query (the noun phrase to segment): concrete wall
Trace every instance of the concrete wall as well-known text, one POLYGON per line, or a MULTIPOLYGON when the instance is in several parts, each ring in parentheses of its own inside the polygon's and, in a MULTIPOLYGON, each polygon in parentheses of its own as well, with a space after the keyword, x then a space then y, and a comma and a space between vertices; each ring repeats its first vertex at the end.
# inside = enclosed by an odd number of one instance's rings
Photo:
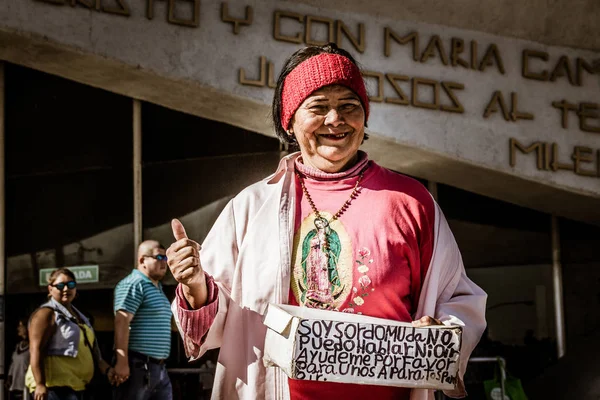
MULTIPOLYGON (((409 7, 404 3, 377 1, 368 10, 357 2, 305 2, 309 4, 281 1, 228 1, 229 15, 242 20, 246 4, 254 7, 252 24, 238 26, 239 34, 234 34, 234 25, 221 19, 221 2, 200 0, 198 27, 182 26, 182 19, 190 20, 193 12, 184 2, 154 2, 154 18, 149 20, 146 5, 139 2, 98 0, 94 9, 85 8, 82 0, 73 7, 32 0, 5 0, 7 11, 0 16, 0 58, 96 86, 269 135, 268 107, 272 94, 269 75, 276 76, 286 56, 301 45, 274 37, 300 35, 302 42, 336 40, 336 28, 342 22, 355 37, 361 24, 365 27, 364 52, 360 53, 343 34, 339 43, 353 51, 370 75, 367 79, 373 103, 369 126, 373 139, 365 145, 371 156, 390 168, 540 210, 600 224, 600 134, 587 131, 600 129, 599 106, 600 76, 579 67, 579 76, 560 76, 569 72, 575 75, 577 58, 592 66, 600 57, 598 52, 541 44, 530 40, 556 43, 552 26, 557 8, 545 8, 546 2, 537 1, 523 8, 465 2, 458 11, 444 13, 445 7, 409 7), (570 111, 566 128, 561 127, 561 112, 551 104, 563 100, 573 104, 591 103, 582 131, 577 113, 570 111), (410 43, 402 46, 390 38, 388 52, 384 51, 386 27, 402 37, 416 31, 420 40, 414 54, 410 43), (530 72, 554 74, 555 82, 524 78, 522 53, 525 49, 541 53, 529 59, 530 72), (465 49, 459 56, 468 63, 476 61, 467 68, 451 65, 451 39, 462 39, 465 49), (497 36, 516 26, 527 26, 514 34, 527 40, 497 36), (512 138, 520 146, 538 145, 528 154, 509 144, 512 138), (275 11, 289 12, 281 21, 275 34, 275 11), (116 4, 127 5, 129 16, 115 14, 116 4), (518 113, 532 114, 533 120, 511 118, 518 113), (491 102, 498 111, 483 117, 491 102), (491 20, 488 33, 464 29, 481 29, 491 20), (502 113, 498 92, 502 92, 506 113, 502 113), (323 21, 330 22, 334 32, 331 38, 323 21), (454 27, 431 24, 445 22, 444 14, 454 27), (397 104, 405 94, 409 105, 397 104), (476 42, 476 57, 469 46, 476 42), (244 71, 246 83, 241 82, 240 71, 244 71), (174 11, 169 23, 169 3, 174 11), (434 101, 434 89, 439 95, 439 102, 434 101), (462 114, 447 110, 463 108, 462 114)), ((579 11, 571 14, 572 41, 586 35, 596 8, 590 1, 582 18, 579 11)), ((579 40, 583 47, 597 49, 596 45, 579 40)))
POLYGON ((597 334, 600 330, 600 263, 596 262, 594 263, 576 264, 567 264, 563 265, 564 286, 564 303, 565 309, 567 344, 571 347, 577 346, 577 341, 597 334))
POLYGON ((488 295, 486 318, 491 338, 508 345, 523 345, 523 339, 527 330, 532 329, 538 339, 549 338, 555 338, 554 316, 551 265, 521 265, 517 266, 501 266, 485 268, 468 269, 467 273, 472 280, 485 290, 488 295))
MULTIPOLYGON (((172 162, 146 167, 144 185, 150 186, 154 185, 170 195, 178 190, 185 194, 179 201, 160 201, 156 195, 145 199, 145 212, 150 213, 149 209, 157 209, 156 204, 160 202, 160 211, 156 212, 162 222, 158 225, 144 226, 143 237, 158 240, 167 246, 173 241, 170 219, 177 216, 184 224, 189 237, 201 243, 224 207, 231 198, 245 187, 272 173, 276 167, 280 156, 278 152, 263 153, 189 160, 182 163, 172 162), (159 169, 159 173, 166 177, 172 177, 177 169, 177 176, 171 179, 172 185, 150 178, 152 169, 159 169), (202 194, 206 187, 215 187, 221 185, 210 194, 222 194, 220 198, 207 202, 202 194), (232 169, 240 170, 233 176, 232 169), (193 172, 182 173, 183 169, 193 172)), ((89 237, 82 238, 76 242, 63 244, 57 249, 50 249, 15 255, 7 256, 7 294, 46 292, 45 284, 40 284, 40 269, 57 268, 62 266, 99 265, 99 282, 81 284, 80 288, 85 290, 113 288, 124 277, 129 274, 134 265, 136 247, 134 246, 133 227, 130 223, 99 232, 89 237)), ((163 283, 173 285, 177 283, 169 272, 163 283)), ((52 230, 46 225, 41 225, 39 229, 52 230)), ((68 194, 71 188, 65 184, 64 189, 68 194)), ((89 209, 91 215, 96 211, 100 214, 99 210, 89 209)), ((144 219, 150 220, 149 216, 144 219)))
POLYGON ((435 0, 422 0, 418 1, 404 0, 389 1, 385 0, 372 0, 367 2, 360 0, 334 1, 312 0, 299 0, 299 2, 329 9, 339 9, 376 16, 385 16, 393 19, 417 21, 479 31, 504 36, 524 39, 546 44, 593 50, 600 50, 600 26, 597 21, 600 16, 600 3, 594 0, 530 0, 526 1, 502 0, 466 0, 447 2, 442 2, 435 0))
MULTIPOLYGON (((555 339, 555 326, 551 265, 521 265, 516 267, 510 266, 503 266, 484 268, 471 268, 467 270, 469 277, 487 292, 488 297, 486 318, 492 339, 508 344, 522 345, 524 336, 528 329, 532 329, 538 339, 551 338, 555 339)), ((563 264, 563 274, 564 278, 563 291, 566 320, 566 330, 567 351, 583 339, 597 332, 600 325, 598 321, 600 314, 600 291, 597 286, 600 281, 600 264, 595 263, 587 264, 563 264)))

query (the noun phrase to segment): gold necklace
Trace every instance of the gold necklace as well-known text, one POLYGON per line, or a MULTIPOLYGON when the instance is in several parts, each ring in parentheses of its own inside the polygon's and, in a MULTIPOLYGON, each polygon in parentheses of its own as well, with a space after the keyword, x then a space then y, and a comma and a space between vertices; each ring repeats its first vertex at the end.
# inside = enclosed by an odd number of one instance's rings
MULTIPOLYGON (((362 180, 366 167, 360 172, 360 175, 349 197, 337 212, 332 216, 330 220, 325 219, 319 212, 304 183, 304 180, 298 171, 295 171, 300 181, 303 192, 306 197, 308 202, 316 216, 314 224, 318 232, 321 228, 327 230, 331 222, 338 219, 348 208, 352 200, 356 198, 362 189, 359 185, 362 180)), ((328 251, 328 241, 326 241, 323 248, 328 251)))

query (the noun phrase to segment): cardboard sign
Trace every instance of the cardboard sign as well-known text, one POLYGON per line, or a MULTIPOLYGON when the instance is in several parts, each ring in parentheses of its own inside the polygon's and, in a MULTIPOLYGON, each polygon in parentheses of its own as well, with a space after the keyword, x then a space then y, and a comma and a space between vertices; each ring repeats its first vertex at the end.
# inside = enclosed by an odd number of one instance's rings
POLYGON ((458 326, 438 326, 414 328, 411 324, 353 314, 320 310, 294 306, 269 304, 263 323, 268 327, 265 342, 264 362, 266 366, 278 366, 290 377, 295 379, 340 382, 448 390, 456 387, 460 355, 462 328, 458 326))

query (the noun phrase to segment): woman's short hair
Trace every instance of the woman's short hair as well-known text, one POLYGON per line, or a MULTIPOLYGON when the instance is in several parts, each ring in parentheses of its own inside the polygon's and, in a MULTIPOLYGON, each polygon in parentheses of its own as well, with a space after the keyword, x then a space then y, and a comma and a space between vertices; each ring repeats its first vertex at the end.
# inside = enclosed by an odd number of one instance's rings
POLYGON ((53 284, 56 279, 61 275, 65 275, 67 276, 74 281, 77 281, 73 272, 67 268, 63 267, 56 270, 52 272, 48 278, 48 283, 49 285, 53 284))
MULTIPOLYGON (((275 130, 277 136, 281 142, 294 145, 296 142, 294 136, 289 136, 282 126, 282 95, 285 79, 298 65, 310 58, 323 53, 337 54, 347 58, 358 67, 361 68, 352 55, 347 51, 338 47, 335 43, 330 43, 320 46, 308 46, 296 51, 286 60, 278 78, 273 99, 272 108, 272 117, 275 130)), ((368 139, 368 136, 365 132, 364 140, 368 139)))

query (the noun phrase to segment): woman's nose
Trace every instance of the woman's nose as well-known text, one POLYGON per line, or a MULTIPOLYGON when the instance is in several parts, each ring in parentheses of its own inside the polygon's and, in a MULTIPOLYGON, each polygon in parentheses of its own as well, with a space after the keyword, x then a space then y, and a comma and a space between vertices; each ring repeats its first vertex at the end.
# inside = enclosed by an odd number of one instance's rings
POLYGON ((325 123, 325 124, 334 126, 338 126, 344 123, 343 119, 341 115, 338 111, 337 109, 333 108, 329 110, 330 111, 326 114, 325 123))

